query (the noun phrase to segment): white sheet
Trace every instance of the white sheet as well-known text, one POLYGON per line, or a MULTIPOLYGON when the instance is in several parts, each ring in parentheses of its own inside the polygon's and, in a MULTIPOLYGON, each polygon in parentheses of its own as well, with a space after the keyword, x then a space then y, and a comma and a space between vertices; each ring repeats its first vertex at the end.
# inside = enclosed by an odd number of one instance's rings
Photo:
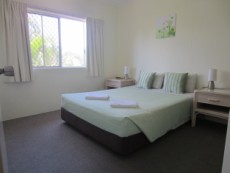
POLYGON ((108 100, 109 99, 109 95, 108 94, 100 93, 87 93, 85 97, 85 99, 92 100, 108 100))
POLYGON ((114 100, 110 102, 110 106, 113 108, 137 108, 138 107, 138 103, 136 101, 128 100, 114 100))

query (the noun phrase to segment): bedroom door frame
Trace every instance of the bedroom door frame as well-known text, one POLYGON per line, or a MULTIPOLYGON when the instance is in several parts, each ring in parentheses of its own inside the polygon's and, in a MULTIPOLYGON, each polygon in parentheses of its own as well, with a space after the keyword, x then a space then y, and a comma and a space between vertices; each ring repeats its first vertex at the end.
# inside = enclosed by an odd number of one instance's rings
POLYGON ((1 104, 0 107, 0 173, 6 173, 10 172, 8 170, 7 155, 6 152, 5 139, 3 126, 1 108, 1 104))
MULTIPOLYGON (((230 162, 230 118, 228 121, 228 124, 226 138, 225 147, 224 156, 223 160, 222 173, 229 173, 230 169, 229 160, 230 162)), ((229 117, 230 117, 230 111, 229 113, 229 117)))

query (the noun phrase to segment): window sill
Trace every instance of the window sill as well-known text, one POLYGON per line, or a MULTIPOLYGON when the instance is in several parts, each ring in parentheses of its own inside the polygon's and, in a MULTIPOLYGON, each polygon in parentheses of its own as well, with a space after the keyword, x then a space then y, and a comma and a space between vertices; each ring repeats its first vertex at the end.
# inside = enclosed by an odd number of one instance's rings
POLYGON ((33 70, 49 70, 62 69, 87 69, 87 67, 33 67, 33 70))

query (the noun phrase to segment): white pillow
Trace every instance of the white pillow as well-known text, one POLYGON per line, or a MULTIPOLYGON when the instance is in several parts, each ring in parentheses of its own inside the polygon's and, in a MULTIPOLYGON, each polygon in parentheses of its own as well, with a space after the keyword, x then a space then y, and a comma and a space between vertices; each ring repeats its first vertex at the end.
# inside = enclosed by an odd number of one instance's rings
POLYGON ((193 93, 196 88, 197 76, 196 74, 188 74, 187 79, 185 86, 185 93, 193 93))
POLYGON ((164 74, 162 73, 156 73, 155 76, 152 86, 153 89, 161 89, 163 85, 164 79, 164 74))

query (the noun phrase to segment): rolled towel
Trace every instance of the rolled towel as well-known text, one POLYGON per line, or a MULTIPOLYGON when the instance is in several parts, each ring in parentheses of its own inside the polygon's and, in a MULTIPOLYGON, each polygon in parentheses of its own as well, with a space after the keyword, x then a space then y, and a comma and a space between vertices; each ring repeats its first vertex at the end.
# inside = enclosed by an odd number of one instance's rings
POLYGON ((113 108, 134 108, 138 107, 138 106, 137 102, 129 100, 114 100, 113 102, 112 100, 110 106, 113 108))
POLYGON ((106 94, 100 93, 88 93, 85 97, 85 99, 90 100, 108 100, 109 98, 110 97, 106 94))

